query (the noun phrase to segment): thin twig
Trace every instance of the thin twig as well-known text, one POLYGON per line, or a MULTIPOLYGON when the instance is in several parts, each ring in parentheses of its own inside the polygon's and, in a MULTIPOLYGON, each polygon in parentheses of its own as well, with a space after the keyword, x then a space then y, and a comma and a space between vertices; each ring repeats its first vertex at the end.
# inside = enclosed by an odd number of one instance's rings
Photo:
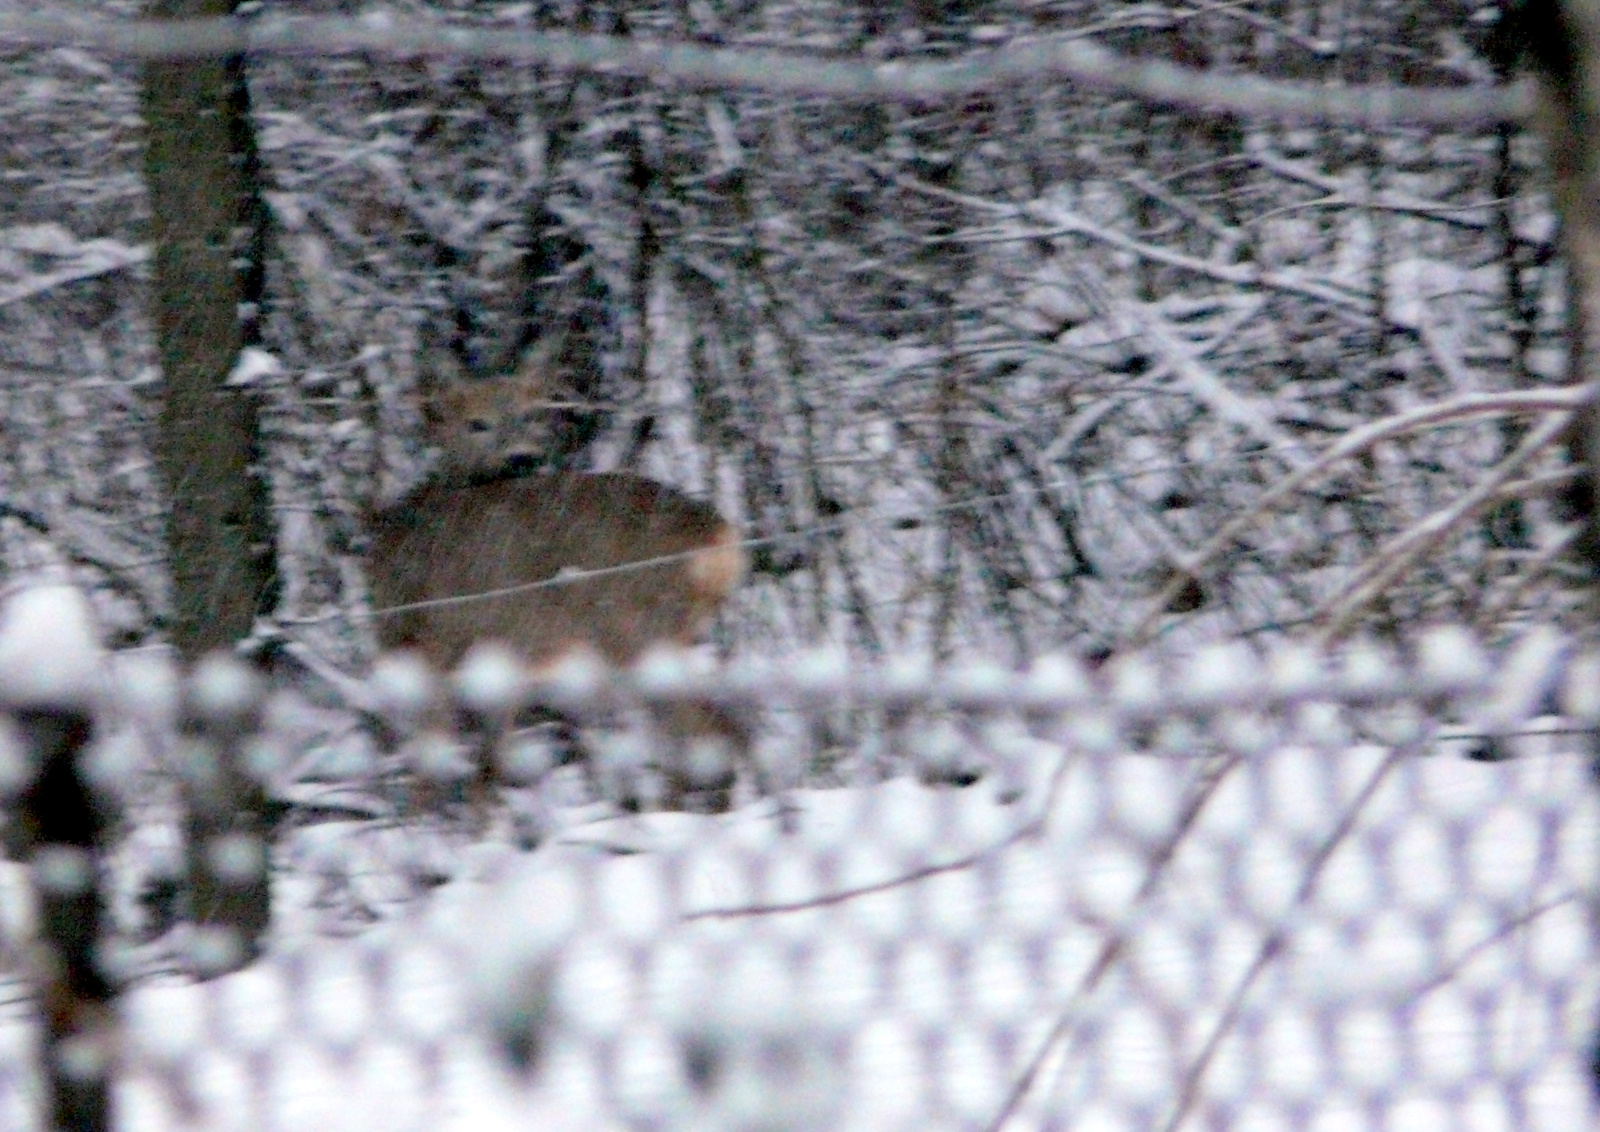
MULTIPOLYGON (((1555 389, 1487 394, 1470 394, 1444 402, 1424 406, 1371 423, 1352 432, 1326 450, 1312 465, 1284 478, 1260 497, 1251 509, 1224 525, 1213 537, 1179 563, 1188 574, 1199 575, 1211 561, 1232 546, 1241 535, 1268 515, 1277 505, 1343 461, 1381 443, 1410 432, 1466 418, 1504 416, 1513 414, 1572 410, 1582 403, 1588 392, 1580 388, 1555 389)), ((1151 602, 1147 613, 1126 642, 1131 648, 1146 643, 1167 607, 1188 580, 1180 576, 1167 585, 1151 602)))
POLYGON ((1064 756, 1058 760, 1038 814, 1020 825, 995 843, 951 861, 927 865, 885 880, 795 901, 705 909, 685 914, 684 919, 732 918, 803 911, 844 903, 855 899, 906 886, 934 876, 968 869, 1022 841, 1040 835, 1055 809, 1071 760, 1064 756))
POLYGON ((1334 640, 1348 631, 1359 612, 1379 596, 1401 575, 1425 555, 1437 548, 1450 534, 1482 508, 1495 501, 1499 489, 1528 461, 1543 453, 1566 429, 1572 414, 1560 413, 1543 422, 1505 459, 1481 477, 1474 486, 1453 504, 1436 512, 1389 541, 1338 594, 1322 603, 1312 615, 1314 621, 1327 620, 1321 636, 1326 641, 1334 640))
MULTIPOLYGON (((1164 1132, 1175 1132, 1189 1114, 1200 1085, 1222 1043, 1231 1032, 1255 983, 1288 941, 1293 913, 1283 918, 1263 939, 1251 964, 1239 981, 1205 1043, 1184 1076, 1171 1118, 1164 1126, 1164 1132)), ((1297 911, 1312 897, 1328 862, 1350 835, 1357 819, 1388 776, 1402 760, 1415 754, 1426 743, 1424 738, 1414 743, 1391 749, 1340 817, 1338 824, 1312 855, 1291 907, 1297 911)))
POLYGON ((1010 1120, 1033 1087, 1046 1063, 1080 1016, 1081 1003, 1095 991, 1126 950, 1129 934, 1129 922, 1154 895, 1182 843, 1197 823, 1203 811, 1229 774, 1242 760, 1234 755, 1207 769, 1196 782, 1174 828, 1153 853, 1143 881, 1130 904, 1129 915, 1121 929, 1115 930, 1103 941, 1095 958, 1076 990, 1013 1084, 1001 1106, 985 1127, 985 1132, 999 1132, 1010 1120))

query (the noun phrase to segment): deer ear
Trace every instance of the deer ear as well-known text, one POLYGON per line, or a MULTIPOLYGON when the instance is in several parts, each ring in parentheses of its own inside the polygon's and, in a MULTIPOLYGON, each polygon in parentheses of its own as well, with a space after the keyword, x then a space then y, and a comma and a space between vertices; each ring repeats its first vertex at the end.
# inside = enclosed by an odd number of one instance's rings
POLYGON ((545 388, 549 383, 551 375, 555 372, 566 346, 567 332, 563 331, 547 331, 524 351, 508 380, 522 387, 545 388))
POLYGON ((421 414, 426 428, 432 433, 445 426, 455 417, 459 392, 453 384, 441 381, 435 375, 419 381, 421 414))
POLYGON ((424 346, 419 353, 417 372, 418 389, 424 397, 432 396, 437 390, 448 388, 466 379, 465 367, 457 353, 446 344, 437 343, 424 346))
POLYGON ((524 426, 532 415, 549 407, 553 394, 554 363, 561 345, 547 336, 526 349, 520 356, 514 369, 490 382, 498 409, 504 417, 518 419, 524 426))
POLYGON ((459 362, 448 348, 435 346, 422 349, 418 358, 417 375, 417 392, 419 404, 425 420, 432 422, 442 407, 439 402, 461 378, 461 367, 459 362))

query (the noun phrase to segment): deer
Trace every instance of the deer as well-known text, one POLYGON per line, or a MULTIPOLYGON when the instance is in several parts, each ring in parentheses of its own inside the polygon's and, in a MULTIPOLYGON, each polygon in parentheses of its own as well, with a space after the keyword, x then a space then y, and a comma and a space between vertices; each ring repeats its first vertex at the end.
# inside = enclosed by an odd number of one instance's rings
MULTIPOLYGON (((501 643, 537 672, 549 673, 571 658, 595 657, 622 668, 658 651, 687 651, 701 640, 712 620, 744 579, 749 564, 739 531, 712 505, 636 473, 533 470, 527 437, 534 432, 545 386, 539 366, 526 364, 507 377, 424 386, 423 418, 429 442, 441 452, 436 473, 397 501, 369 516, 368 580, 379 645, 386 650, 411 650, 436 669, 454 669, 480 640, 501 643)), ((728 712, 711 704, 680 704, 657 712, 658 722, 675 747, 712 743, 734 748, 721 762, 730 786, 733 763, 748 746, 748 733, 728 712)), ((663 768, 669 802, 696 784, 670 768, 663 768)))

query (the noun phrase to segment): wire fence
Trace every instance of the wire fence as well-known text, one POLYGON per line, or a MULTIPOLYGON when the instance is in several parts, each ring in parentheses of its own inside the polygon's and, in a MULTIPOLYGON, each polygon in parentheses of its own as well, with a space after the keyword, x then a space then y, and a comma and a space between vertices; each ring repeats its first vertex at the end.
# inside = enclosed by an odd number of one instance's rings
POLYGON ((0 893, 14 991, 0 1033, 0 1124, 7 1128, 1270 1129, 1584 1128, 1594 1118, 1588 1054, 1599 990, 1590 920, 1600 824, 1584 746, 1600 713, 1600 655, 1540 626, 1494 651, 1449 628, 1405 644, 1125 656, 1096 667, 1052 657, 1019 671, 979 661, 934 667, 908 658, 865 669, 827 651, 715 669, 662 655, 622 674, 579 660, 537 675, 489 648, 444 680, 400 656, 318 697, 224 657, 180 677, 163 662, 96 653, 81 598, 65 587, 23 590, 0 609, 1 780, 14 856, 0 893), (714 733, 684 725, 686 711, 739 721, 714 733))

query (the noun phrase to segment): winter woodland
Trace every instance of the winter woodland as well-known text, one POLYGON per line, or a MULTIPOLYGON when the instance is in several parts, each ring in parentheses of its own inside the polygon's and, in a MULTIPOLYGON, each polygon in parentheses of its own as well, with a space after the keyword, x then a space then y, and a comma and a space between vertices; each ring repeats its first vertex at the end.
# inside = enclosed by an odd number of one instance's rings
POLYGON ((1077 0, 247 3, 258 49, 224 60, 187 24, 166 45, 142 18, 228 15, 230 3, 0 3, 0 577, 51 583, 0 608, 0 767, 12 860, 0 867, 0 1127, 764 1129, 1576 1129, 1594 1118, 1596 792, 1585 758, 1600 708, 1582 327, 1585 151, 1566 155, 1559 116, 1588 61, 1581 19, 1554 4, 1085 3, 1077 0), (607 711, 570 761, 558 725, 509 727, 536 687, 494 653, 452 679, 379 660, 366 569, 373 517, 441 473, 424 418, 431 388, 476 388, 532 371, 539 394, 516 426, 542 473, 638 473, 715 505, 741 532, 751 568, 693 657, 616 674, 567 669, 537 686, 564 707, 607 711), (270 532, 223 506, 227 539, 273 564, 271 585, 241 585, 255 666, 198 656, 192 580, 235 576, 185 542, 221 478, 197 460, 233 439, 270 532), (653 806, 665 706, 711 699, 749 723, 730 800, 706 814, 653 806), (108 819, 76 842, 41 798, 55 714, 91 722, 59 764, 108 819), (96 916, 89 1011, 51 1014, 65 906, 96 916), (223 310, 202 407, 176 413, 175 358, 223 310), (172 284, 188 223, 228 268, 215 291, 172 284), (212 191, 181 195, 213 135, 212 191), (486 797, 462 786, 483 759, 505 772, 486 797), (186 117, 190 85, 227 97, 186 117))

